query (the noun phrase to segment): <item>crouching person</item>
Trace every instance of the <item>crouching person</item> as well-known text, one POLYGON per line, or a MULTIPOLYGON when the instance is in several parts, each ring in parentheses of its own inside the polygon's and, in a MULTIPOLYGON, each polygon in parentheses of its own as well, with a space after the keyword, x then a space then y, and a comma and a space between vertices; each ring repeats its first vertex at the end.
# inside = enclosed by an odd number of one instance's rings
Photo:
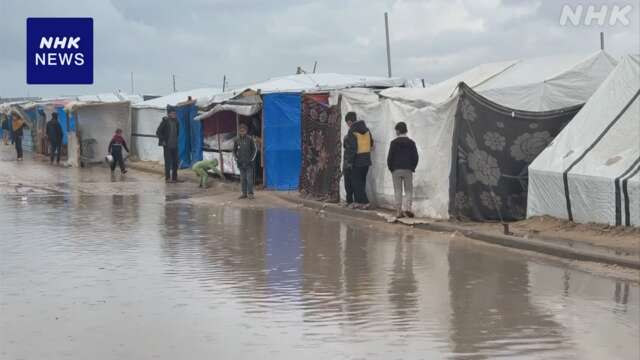
POLYGON ((218 161, 214 159, 210 160, 204 160, 196 162, 193 166, 192 169, 196 174, 199 178, 199 187, 206 188, 208 187, 208 178, 209 172, 215 173, 220 176, 221 174, 218 168, 218 161))
POLYGON ((254 183, 254 174, 255 170, 254 165, 257 154, 257 147, 252 137, 247 134, 248 130, 248 126, 243 123, 239 125, 238 133, 239 135, 234 142, 233 153, 237 163, 240 172, 241 190, 243 194, 238 198, 243 199, 247 198, 252 199, 254 198, 253 187, 254 183))
POLYGON ((395 127, 397 137, 391 142, 388 154, 387 163, 388 167, 392 174, 395 197, 396 215, 398 218, 406 216, 409 217, 414 217, 412 210, 413 184, 413 174, 418 164, 419 158, 415 142, 407 136, 407 125, 403 122, 399 122, 395 127))

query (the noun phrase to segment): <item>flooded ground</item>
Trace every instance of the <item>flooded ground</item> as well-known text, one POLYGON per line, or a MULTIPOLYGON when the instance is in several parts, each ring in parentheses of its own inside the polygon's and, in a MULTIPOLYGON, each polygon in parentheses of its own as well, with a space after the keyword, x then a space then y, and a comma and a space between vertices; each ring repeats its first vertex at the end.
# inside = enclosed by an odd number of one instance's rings
POLYGON ((520 253, 459 238, 318 215, 313 212, 282 205, 248 208, 237 201, 205 201, 207 195, 188 183, 166 186, 158 176, 139 173, 111 179, 105 169, 82 170, 47 167, 41 163, 5 161, 0 163, 0 359, 254 359, 267 356, 271 359, 480 359, 500 357, 534 359, 639 359, 639 289, 637 283, 597 276, 567 267, 559 262, 536 259, 520 253))

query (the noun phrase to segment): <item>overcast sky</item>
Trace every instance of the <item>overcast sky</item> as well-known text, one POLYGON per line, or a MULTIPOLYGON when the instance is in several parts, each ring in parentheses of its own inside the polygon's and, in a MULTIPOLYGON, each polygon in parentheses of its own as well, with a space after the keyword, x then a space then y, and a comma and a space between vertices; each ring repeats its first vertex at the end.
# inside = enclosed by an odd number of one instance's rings
POLYGON ((606 31, 606 49, 614 56, 640 52, 639 24, 640 0, 583 1, 563 0, 214 0, 94 0, 90 1, 0 0, 0 97, 98 93, 116 90, 130 91, 130 72, 134 73, 135 93, 164 94, 171 92, 171 73, 176 74, 177 90, 221 86, 223 75, 227 75, 231 88, 279 76, 293 74, 298 65, 309 71, 318 60, 318 71, 377 76, 387 75, 383 13, 389 12, 390 20, 393 75, 436 82, 484 62, 567 53, 589 53, 599 49, 599 31, 606 31), (26 18, 47 16, 94 17, 94 86, 26 86, 26 18), (632 5, 629 25, 603 26, 561 26, 559 20, 563 4, 632 5))

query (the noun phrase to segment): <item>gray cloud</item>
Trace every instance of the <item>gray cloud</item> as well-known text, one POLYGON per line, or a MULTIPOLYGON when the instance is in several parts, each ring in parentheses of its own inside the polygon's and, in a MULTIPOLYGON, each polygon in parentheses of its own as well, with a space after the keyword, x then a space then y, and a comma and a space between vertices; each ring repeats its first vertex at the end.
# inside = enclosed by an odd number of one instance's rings
POLYGON ((513 0, 333 0, 318 1, 300 0, 265 1, 189 0, 178 2, 112 0, 94 1, 34 1, 2 0, 0 9, 3 19, 0 23, 0 96, 51 95, 105 92, 117 89, 130 90, 130 71, 135 75, 136 92, 164 94, 170 91, 172 73, 176 74, 178 90, 207 86, 220 86, 223 75, 227 75, 232 86, 239 86, 271 77, 293 73, 298 65, 311 69, 316 60, 321 71, 385 76, 386 72, 383 18, 385 10, 390 13, 394 76, 424 77, 433 83, 482 62, 565 53, 588 53, 599 49, 599 31, 607 32, 607 50, 616 56, 631 52, 640 52, 638 0, 585 1, 513 0), (38 16, 90 16, 94 18, 95 82, 93 86, 25 86, 25 18, 38 16), (630 26, 595 26, 563 27, 558 23, 563 4, 633 5, 630 26))

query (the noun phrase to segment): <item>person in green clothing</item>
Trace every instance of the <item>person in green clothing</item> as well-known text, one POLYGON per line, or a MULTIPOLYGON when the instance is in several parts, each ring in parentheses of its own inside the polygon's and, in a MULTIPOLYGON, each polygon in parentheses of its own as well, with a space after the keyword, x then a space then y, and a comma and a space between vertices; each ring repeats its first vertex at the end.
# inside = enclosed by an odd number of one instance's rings
POLYGON ((196 162, 193 166, 192 169, 196 174, 200 178, 199 187, 206 188, 209 186, 207 185, 209 172, 212 172, 216 174, 221 175, 218 169, 218 162, 215 158, 211 160, 204 160, 196 162))

